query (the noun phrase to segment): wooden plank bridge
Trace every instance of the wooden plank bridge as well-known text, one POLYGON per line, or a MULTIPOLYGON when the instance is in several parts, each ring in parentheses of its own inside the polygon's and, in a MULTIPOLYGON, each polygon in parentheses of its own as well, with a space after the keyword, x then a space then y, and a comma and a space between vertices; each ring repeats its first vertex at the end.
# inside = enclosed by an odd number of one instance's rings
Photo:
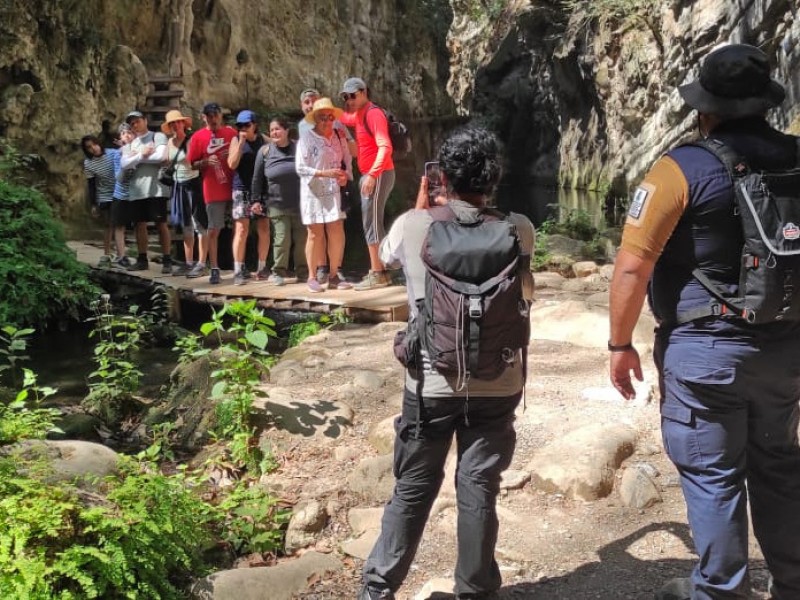
POLYGON ((161 275, 161 265, 151 261, 149 270, 142 271, 128 271, 112 268, 101 268, 97 266, 103 250, 92 243, 72 241, 67 244, 75 253, 79 261, 92 267, 99 277, 123 283, 162 285, 171 291, 176 299, 221 306, 227 300, 240 299, 256 299, 258 306, 269 309, 305 311, 327 313, 340 309, 355 322, 403 321, 408 319, 407 295, 405 286, 394 286, 366 291, 344 290, 327 290, 322 293, 311 293, 304 282, 276 286, 252 279, 244 286, 233 286, 233 271, 222 271, 222 284, 210 285, 207 277, 189 279, 184 276, 161 275))

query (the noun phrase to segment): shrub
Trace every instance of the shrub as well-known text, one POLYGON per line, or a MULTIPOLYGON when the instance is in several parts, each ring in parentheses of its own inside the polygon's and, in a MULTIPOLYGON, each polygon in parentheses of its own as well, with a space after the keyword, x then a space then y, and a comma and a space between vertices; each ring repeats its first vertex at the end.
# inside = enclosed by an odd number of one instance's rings
POLYGON ((79 262, 67 246, 61 224, 41 193, 32 188, 12 182, 10 174, 18 165, 6 151, 7 146, 3 146, 3 151, 0 155, 0 323, 18 326, 25 324, 39 324, 52 318, 68 316, 77 319, 79 310, 97 296, 98 290, 89 280, 87 267, 79 262))
POLYGON ((189 490, 182 475, 166 476, 157 473, 142 471, 139 464, 129 459, 122 462, 122 475, 103 481, 105 497, 63 484, 55 485, 37 477, 24 474, 10 457, 0 461, 0 597, 36 600, 69 600, 81 598, 178 599, 187 596, 182 588, 191 576, 204 570, 200 554, 211 542, 209 523, 217 517, 216 510, 204 503, 189 490))

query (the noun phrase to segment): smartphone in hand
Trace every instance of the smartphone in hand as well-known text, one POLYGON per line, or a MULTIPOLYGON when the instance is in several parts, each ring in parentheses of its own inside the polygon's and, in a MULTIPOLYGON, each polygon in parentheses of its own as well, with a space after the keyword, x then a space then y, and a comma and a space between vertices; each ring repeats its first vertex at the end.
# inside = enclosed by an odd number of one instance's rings
POLYGON ((428 190, 429 204, 432 206, 438 204, 435 200, 439 195, 444 195, 444 193, 438 161, 434 161, 432 162, 426 162, 424 166, 424 174, 427 179, 428 185, 428 190))

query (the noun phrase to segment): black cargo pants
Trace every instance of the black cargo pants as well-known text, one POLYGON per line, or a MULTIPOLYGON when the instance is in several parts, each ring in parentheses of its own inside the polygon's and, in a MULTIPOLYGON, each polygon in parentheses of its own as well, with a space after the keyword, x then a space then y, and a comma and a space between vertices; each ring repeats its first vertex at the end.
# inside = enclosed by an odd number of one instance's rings
POLYGON ((460 594, 490 592, 500 588, 501 578, 494 554, 498 533, 498 521, 495 508, 502 473, 510 464, 515 446, 514 411, 521 397, 519 393, 509 397, 470 397, 468 402, 463 398, 424 399, 420 412, 419 438, 416 431, 418 409, 416 395, 406 389, 401 414, 395 424, 394 474, 396 483, 393 495, 384 510, 381 533, 364 567, 364 582, 372 588, 397 590, 407 575, 423 533, 424 527, 443 480, 445 463, 454 433, 456 437, 458 462, 456 472, 458 557, 455 572, 455 593, 460 594))

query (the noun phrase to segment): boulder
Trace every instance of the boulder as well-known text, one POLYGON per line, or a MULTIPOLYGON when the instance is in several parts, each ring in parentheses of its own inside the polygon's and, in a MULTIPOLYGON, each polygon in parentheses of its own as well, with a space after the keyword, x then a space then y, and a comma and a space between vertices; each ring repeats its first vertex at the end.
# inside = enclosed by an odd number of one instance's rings
POLYGON ((399 415, 394 415, 381 421, 372 427, 368 435, 368 439, 370 443, 379 453, 384 454, 393 452, 395 437, 395 429, 394 424, 399 415))
POLYGON ((300 558, 286 561, 275 566, 234 569, 221 571, 205 577, 194 584, 190 591, 191 599, 198 600, 289 600, 307 589, 308 583, 312 578, 321 578, 330 572, 339 572, 342 568, 341 562, 332 555, 313 552, 304 553, 300 558))
POLYGON ((92 442, 69 440, 27 440, 2 450, 13 455, 17 453, 27 458, 43 458, 53 470, 46 476, 53 481, 76 481, 82 484, 92 485, 93 480, 102 478, 116 473, 119 458, 118 454, 106 446, 92 442))
POLYGON ((317 534, 321 532, 325 526, 328 515, 324 506, 319 501, 309 500, 295 506, 286 532, 285 545, 286 552, 290 554, 304 547, 309 546, 315 542, 317 534))
POLYGON ((635 466, 624 469, 619 485, 619 494, 623 504, 628 507, 639 509, 645 509, 661 501, 661 495, 657 487, 647 472, 643 469, 635 466))
POLYGON ((387 501, 391 496, 395 482, 393 474, 393 454, 387 454, 363 459, 348 476, 347 480, 350 490, 372 501, 387 501))
POLYGON ((531 474, 531 484, 534 489, 563 494, 567 497, 590 501, 605 497, 612 491, 615 473, 623 460, 633 454, 636 440, 636 432, 631 428, 623 425, 592 424, 569 433, 537 451, 527 467, 531 474))

